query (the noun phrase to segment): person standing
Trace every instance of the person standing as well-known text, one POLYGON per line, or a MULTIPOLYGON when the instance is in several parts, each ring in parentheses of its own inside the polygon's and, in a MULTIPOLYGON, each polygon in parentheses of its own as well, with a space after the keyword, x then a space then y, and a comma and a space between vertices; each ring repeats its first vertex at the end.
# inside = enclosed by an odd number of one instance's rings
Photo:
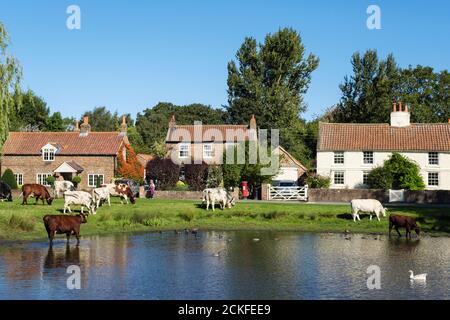
POLYGON ((155 190, 156 187, 153 180, 150 180, 149 189, 149 196, 152 200, 153 196, 154 198, 155 190))

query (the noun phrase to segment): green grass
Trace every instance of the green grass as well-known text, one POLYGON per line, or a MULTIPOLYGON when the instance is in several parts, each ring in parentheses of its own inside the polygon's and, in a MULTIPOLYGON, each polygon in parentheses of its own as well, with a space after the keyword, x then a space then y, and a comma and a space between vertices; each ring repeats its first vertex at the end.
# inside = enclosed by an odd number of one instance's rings
MULTIPOLYGON (((147 199, 138 199, 135 205, 121 205, 117 198, 113 198, 111 207, 105 205, 98 210, 97 215, 88 217, 88 223, 82 225, 81 234, 85 236, 123 232, 170 230, 189 228, 224 230, 273 230, 327 232, 342 232, 346 230, 357 233, 386 233, 388 229, 388 221, 385 217, 379 222, 375 219, 370 222, 367 215, 361 215, 362 221, 355 223, 351 218, 349 205, 343 204, 301 204, 270 202, 240 202, 232 209, 208 211, 201 207, 199 201, 147 199)), ((21 205, 19 200, 0 203, 0 239, 17 240, 30 240, 47 238, 42 219, 45 214, 62 214, 63 200, 59 199, 54 201, 52 206, 39 204, 21 205)), ((389 213, 410 215, 418 218, 424 232, 433 235, 450 235, 450 208, 437 206, 397 206, 389 208, 389 213)), ((74 206, 74 213, 79 213, 79 208, 74 206)))

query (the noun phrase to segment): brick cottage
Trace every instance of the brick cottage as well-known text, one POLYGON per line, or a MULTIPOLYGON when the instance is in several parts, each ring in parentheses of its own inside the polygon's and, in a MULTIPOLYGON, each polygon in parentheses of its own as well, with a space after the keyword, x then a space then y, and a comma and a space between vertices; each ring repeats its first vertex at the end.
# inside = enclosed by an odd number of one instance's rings
POLYGON ((125 150, 122 146, 129 143, 126 135, 127 127, 124 117, 121 125, 120 132, 91 132, 88 117, 84 117, 83 122, 79 127, 77 122, 74 132, 10 132, 4 144, 1 162, 1 175, 7 169, 11 169, 15 175, 18 186, 27 183, 36 183, 47 185, 46 180, 48 176, 54 176, 59 180, 71 180, 75 176, 81 176, 81 181, 77 189, 89 189, 96 187, 97 183, 109 183, 114 176, 117 168, 117 161, 119 150, 125 150))

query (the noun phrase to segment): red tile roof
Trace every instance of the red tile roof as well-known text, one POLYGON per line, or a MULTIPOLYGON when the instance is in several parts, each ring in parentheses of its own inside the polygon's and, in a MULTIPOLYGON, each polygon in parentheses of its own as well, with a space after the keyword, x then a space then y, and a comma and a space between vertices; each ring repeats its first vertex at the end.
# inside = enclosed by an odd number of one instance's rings
POLYGON ((198 130, 201 136, 197 137, 194 137, 194 129, 197 125, 176 125, 168 129, 168 133, 166 138, 166 142, 179 142, 183 141, 198 142, 221 141, 233 141, 232 137, 227 139, 227 134, 235 135, 239 138, 233 140, 238 141, 244 141, 249 140, 250 131, 247 125, 201 125, 202 130, 200 130, 200 125, 198 125, 196 130, 198 130))
POLYGON ((41 148, 49 143, 57 148, 56 154, 65 155, 116 155, 121 145, 124 141, 128 143, 126 136, 121 135, 117 132, 90 132, 86 137, 80 137, 79 132, 10 132, 8 137, 3 146, 3 153, 6 155, 37 155, 41 154, 41 148))
POLYGON ((356 150, 360 151, 365 150, 370 151, 374 150, 383 151, 442 151, 446 152, 450 151, 450 124, 421 124, 423 123, 412 124, 406 127, 393 127, 388 124, 360 124, 338 123, 319 123, 319 138, 317 148, 318 151, 348 151, 356 150))

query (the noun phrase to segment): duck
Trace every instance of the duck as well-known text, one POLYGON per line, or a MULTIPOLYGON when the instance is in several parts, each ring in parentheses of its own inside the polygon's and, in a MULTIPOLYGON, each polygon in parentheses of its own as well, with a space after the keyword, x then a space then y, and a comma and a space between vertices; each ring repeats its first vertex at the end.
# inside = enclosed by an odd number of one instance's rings
POLYGON ((220 257, 220 254, 222 250, 219 251, 213 254, 214 257, 220 257))
POLYGON ((426 273, 422 274, 414 275, 413 271, 411 270, 407 271, 410 273, 410 279, 413 280, 419 280, 426 281, 427 274, 426 273))
POLYGON ((252 240, 256 242, 259 241, 261 240, 258 238, 255 238, 252 240))

